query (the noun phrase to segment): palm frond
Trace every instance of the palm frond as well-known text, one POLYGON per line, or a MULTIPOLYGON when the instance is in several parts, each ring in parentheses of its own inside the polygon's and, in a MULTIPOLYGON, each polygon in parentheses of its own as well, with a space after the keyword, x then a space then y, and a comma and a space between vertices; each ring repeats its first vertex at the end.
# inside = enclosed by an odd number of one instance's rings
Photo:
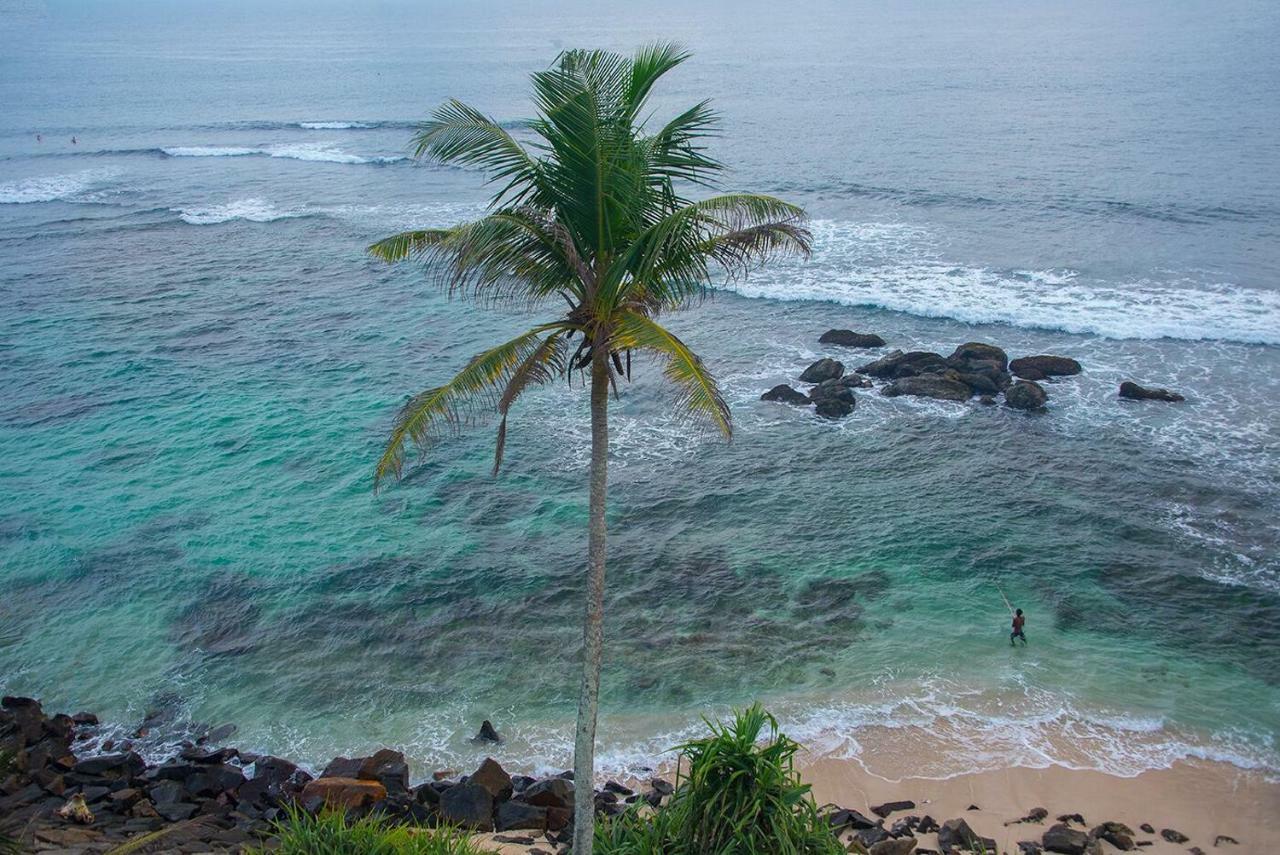
POLYGON ((493 119, 457 99, 451 99, 435 111, 431 119, 421 124, 413 140, 415 157, 428 156, 439 162, 477 167, 485 171, 490 182, 505 180, 509 183, 495 198, 495 203, 510 192, 522 190, 537 181, 538 163, 523 146, 493 119))
POLYGON ((650 351, 665 360, 664 377, 677 388, 679 406, 693 418, 713 424, 727 439, 732 437, 731 415, 714 378, 699 358, 676 336, 652 319, 636 311, 623 311, 618 314, 609 346, 618 351, 633 350, 650 351))
POLYGON ((378 241, 367 248, 368 252, 376 257, 388 262, 397 262, 422 253, 431 247, 437 245, 449 235, 449 229, 430 229, 428 230, 415 230, 398 233, 378 241))
POLYGON ((529 386, 545 384, 567 372, 568 364, 566 360, 568 344, 567 336, 558 331, 548 335, 532 353, 515 367, 497 402, 497 410, 501 418, 495 447, 494 476, 500 471, 505 451, 508 415, 512 405, 529 386))
POLYGON ((546 333, 566 329, 562 323, 539 325, 509 341, 476 355, 465 368, 443 385, 429 389, 413 397, 402 407, 395 420, 389 439, 375 471, 375 487, 388 476, 400 477, 409 445, 415 445, 423 452, 440 433, 454 432, 483 418, 494 410, 518 368, 540 349, 546 333))

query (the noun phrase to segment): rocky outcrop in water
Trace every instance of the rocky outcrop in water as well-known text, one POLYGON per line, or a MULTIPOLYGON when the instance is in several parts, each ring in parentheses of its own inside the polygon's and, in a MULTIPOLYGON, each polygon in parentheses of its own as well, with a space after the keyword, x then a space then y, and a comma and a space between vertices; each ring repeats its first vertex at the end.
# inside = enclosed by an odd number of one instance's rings
POLYGON ((1006 405, 1012 408, 1025 411, 1034 411, 1042 409, 1048 400, 1048 396, 1044 388, 1034 381, 1020 380, 1012 385, 1004 391, 1006 405))
POLYGON ((1186 400, 1183 395, 1161 388, 1147 388, 1130 381, 1125 381, 1120 384, 1119 391, 1119 398, 1135 400, 1151 400, 1169 402, 1181 402, 1186 400))
POLYGON ((1021 378, 1031 380, 1040 380, 1055 376, 1071 376, 1080 374, 1082 370, 1080 363, 1074 359, 1059 356, 1043 355, 1016 358, 1008 364, 1008 369, 1015 375, 1021 378))
POLYGON ((823 344, 831 344, 851 348, 873 348, 885 346, 885 340, 878 335, 862 333, 858 333, 851 330, 841 329, 830 329, 819 338, 819 342, 823 344))
POLYGON ((844 364, 838 361, 828 358, 823 358, 814 362, 803 371, 799 378, 802 382, 811 383, 820 383, 824 381, 841 377, 844 373, 844 364))
POLYGON ((761 395, 761 400, 785 403, 797 406, 804 406, 811 403, 810 398, 803 393, 786 384, 778 384, 761 395))
POLYGON ((905 395, 955 401, 966 401, 974 394, 969 386, 960 381, 936 374, 902 377, 882 389, 881 394, 887 397, 895 397, 905 395))

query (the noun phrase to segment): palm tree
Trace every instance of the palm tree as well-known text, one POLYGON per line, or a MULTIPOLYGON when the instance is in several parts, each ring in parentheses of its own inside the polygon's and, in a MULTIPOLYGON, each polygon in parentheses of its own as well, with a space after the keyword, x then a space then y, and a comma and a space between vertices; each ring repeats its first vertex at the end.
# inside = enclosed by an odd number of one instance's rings
POLYGON ((565 51, 549 69, 531 75, 537 117, 529 126, 535 140, 524 146, 490 117, 454 99, 441 106, 415 135, 415 156, 481 169, 498 188, 483 218, 446 229, 415 230, 394 235, 370 246, 370 253, 389 262, 417 257, 448 294, 536 309, 564 304, 562 311, 511 340, 478 354, 453 378, 410 399, 399 412, 376 471, 376 482, 400 476, 410 444, 424 450, 432 441, 495 410, 499 418, 493 473, 502 463, 510 408, 525 389, 576 373, 590 388, 591 438, 588 551, 581 681, 575 747, 575 854, 589 855, 592 846, 594 749, 603 640, 609 392, 630 377, 632 352, 647 352, 663 362, 665 378, 676 387, 681 410, 731 436, 730 411, 708 369, 682 341, 658 323, 658 317, 706 296, 714 272, 737 277, 773 255, 810 251, 803 209, 771 197, 744 193, 712 195, 691 202, 680 188, 711 187, 724 166, 706 154, 703 143, 717 126, 717 117, 704 100, 653 129, 644 113, 654 83, 689 56, 675 45, 654 45, 628 58, 602 51, 565 51))

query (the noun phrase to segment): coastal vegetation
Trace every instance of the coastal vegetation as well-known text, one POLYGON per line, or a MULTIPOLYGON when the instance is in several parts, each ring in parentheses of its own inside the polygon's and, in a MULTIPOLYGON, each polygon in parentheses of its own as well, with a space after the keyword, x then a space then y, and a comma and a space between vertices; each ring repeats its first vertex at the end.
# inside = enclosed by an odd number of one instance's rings
POLYGON ((596 851, 602 855, 657 855, 663 853, 702 855, 730 852, 746 855, 833 855, 844 851, 826 819, 818 811, 807 784, 802 783, 793 762, 800 745, 779 731, 776 719, 757 704, 736 713, 729 723, 707 722, 711 735, 679 745, 678 779, 669 804, 654 813, 637 807, 602 823, 596 834, 596 851))
MULTIPOLYGON (((370 253, 387 261, 421 260, 430 279, 451 295, 534 310, 561 309, 517 337, 479 353, 452 378, 411 398, 400 410, 376 470, 376 483, 400 476, 411 445, 424 449, 440 436, 494 414, 499 418, 493 472, 502 466, 511 407, 527 389, 563 378, 589 386, 591 436, 587 571, 585 575, 582 665, 575 743, 574 779, 592 781, 603 637, 610 394, 631 378, 632 355, 645 352, 662 363, 665 377, 677 390, 676 407, 693 419, 731 436, 730 411, 711 372, 691 348, 659 322, 660 317, 705 297, 714 276, 740 277, 770 256, 809 252, 810 240, 802 208, 758 193, 714 193, 723 164, 706 154, 706 144, 719 121, 707 101, 698 102, 659 126, 649 126, 649 96, 659 80, 689 57, 675 45, 655 45, 628 57, 602 51, 571 50, 531 78, 537 117, 528 126, 535 140, 525 146, 498 122, 456 99, 440 107, 415 136, 415 156, 481 170, 497 188, 485 217, 450 228, 406 231, 373 244, 370 253), (706 192, 696 200, 685 194, 695 189, 706 192)), ((590 855, 594 814, 590 787, 581 787, 576 798, 574 852, 590 855)))
POLYGON ((484 855, 490 851, 473 842, 467 833, 451 826, 415 827, 394 824, 381 814, 349 819, 343 812, 326 810, 313 815, 295 807, 288 810, 285 818, 277 826, 278 845, 271 849, 256 850, 254 855, 265 855, 268 851, 282 855, 484 855))

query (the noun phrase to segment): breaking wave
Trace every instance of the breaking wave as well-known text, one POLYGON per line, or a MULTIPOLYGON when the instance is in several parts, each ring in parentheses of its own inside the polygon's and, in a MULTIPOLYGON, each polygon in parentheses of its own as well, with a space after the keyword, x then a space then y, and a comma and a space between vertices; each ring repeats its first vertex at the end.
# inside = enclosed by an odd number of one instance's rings
POLYGON ((747 297, 786 300, 826 301, 850 306, 880 308, 924 317, 945 318, 973 324, 997 323, 1118 339, 1222 340, 1253 344, 1280 344, 1280 292, 1256 290, 1228 283, 1200 282, 1179 276, 1164 280, 1144 278, 1126 282, 1096 281, 1073 270, 1003 270, 950 263, 938 255, 927 230, 904 224, 815 221, 815 245, 811 261, 773 267, 760 276, 723 286, 747 297))
POLYGON ((74 173, 27 178, 0 184, 0 204, 21 204, 71 199, 89 190, 112 174, 106 170, 84 170, 74 173))

